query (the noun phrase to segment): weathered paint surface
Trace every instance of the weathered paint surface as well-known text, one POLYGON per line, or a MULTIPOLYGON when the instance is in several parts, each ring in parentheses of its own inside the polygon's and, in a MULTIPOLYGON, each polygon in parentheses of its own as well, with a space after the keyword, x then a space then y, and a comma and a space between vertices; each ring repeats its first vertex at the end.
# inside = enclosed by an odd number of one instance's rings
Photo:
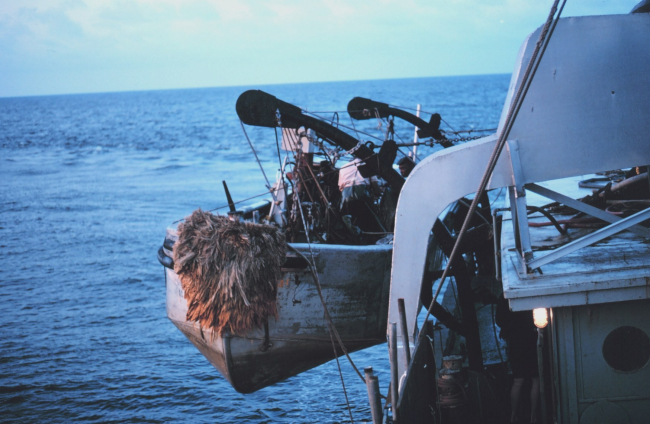
MULTIPOLYGON (((510 300, 510 305, 513 310, 528 310, 540 307, 557 307, 645 299, 650 298, 650 245, 641 237, 629 232, 622 232, 593 245, 586 247, 541 267, 543 274, 535 273, 526 273, 521 267, 514 241, 513 228, 504 221, 501 247, 503 284, 505 297, 510 300)), ((581 229, 568 229, 570 238, 562 237, 553 225, 544 227, 530 228, 531 243, 535 254, 544 254, 545 250, 577 238, 586 232, 581 229)), ((594 175, 554 181, 544 184, 553 190, 564 193, 570 192, 574 197, 586 196, 592 192, 588 189, 578 189, 578 181, 594 175)), ((529 196, 529 204, 539 206, 549 201, 539 196, 529 196)), ((549 221, 544 217, 530 217, 530 223, 549 221)), ((503 218, 509 220, 509 212, 503 218)), ((557 219, 567 219, 571 216, 565 216, 557 219)))
MULTIPOLYGON (((603 347, 607 336, 617 329, 627 326, 635 327, 650 336, 650 300, 641 300, 558 308, 554 308, 552 324, 554 337, 550 339, 556 360, 553 366, 554 382, 557 401, 555 407, 559 422, 573 424, 597 422, 643 424, 647 423, 650 415, 650 368, 648 364, 640 369, 629 372, 616 371, 604 360, 603 347)), ((622 357, 638 356, 640 352, 621 351, 622 357)), ((633 351, 637 346, 627 346, 633 351)))
MULTIPOLYGON (((650 35, 650 14, 564 18, 560 20, 507 138, 518 141, 519 180, 515 182, 510 154, 504 151, 497 163, 488 188, 495 188, 532 183, 633 166, 643 166, 650 163, 647 134, 650 123, 650 104, 646 96, 650 89, 650 50, 646 47, 650 35)), ((404 184, 397 207, 389 317, 390 321, 398 322, 397 298, 405 298, 410 337, 414 329, 429 232, 435 220, 451 202, 476 191, 496 142, 496 136, 491 136, 433 154, 418 164, 404 184)), ((505 119, 542 29, 538 29, 522 45, 497 134, 503 133, 505 119)))
MULTIPOLYGON (((250 393, 324 363, 334 358, 326 319, 311 271, 307 268, 284 269, 282 278, 278 282, 278 301, 279 320, 269 320, 269 340, 271 347, 264 352, 264 333, 262 329, 253 331, 243 337, 227 334, 222 337, 215 336, 211 330, 201 328, 198 323, 185 321, 187 305, 179 279, 172 270, 166 268, 167 312, 169 318, 236 389, 244 393, 250 393)), ((352 352, 384 342, 389 288, 391 246, 357 246, 313 245, 314 258, 325 300, 334 323, 348 351, 352 352)), ((308 245, 293 244, 305 256, 310 257, 308 245)))

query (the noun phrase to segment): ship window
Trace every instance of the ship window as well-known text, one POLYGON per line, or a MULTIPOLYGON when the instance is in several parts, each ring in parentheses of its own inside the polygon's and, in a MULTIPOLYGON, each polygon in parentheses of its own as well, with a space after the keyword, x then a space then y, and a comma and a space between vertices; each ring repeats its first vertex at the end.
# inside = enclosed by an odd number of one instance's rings
POLYGON ((603 356, 608 365, 617 371, 627 373, 635 372, 641 369, 647 364, 650 359, 650 339, 644 331, 638 328, 630 326, 623 326, 614 330, 607 335, 603 344, 603 356))

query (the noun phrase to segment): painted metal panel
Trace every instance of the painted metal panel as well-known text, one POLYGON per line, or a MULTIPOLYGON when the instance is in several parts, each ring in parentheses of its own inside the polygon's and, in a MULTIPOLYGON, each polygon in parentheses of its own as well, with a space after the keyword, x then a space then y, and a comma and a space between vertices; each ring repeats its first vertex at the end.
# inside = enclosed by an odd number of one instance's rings
MULTIPOLYGON (((397 323, 399 319, 397 303, 397 298, 404 298, 405 302, 410 340, 413 341, 413 335, 419 303, 419 295, 430 231, 435 221, 447 206, 459 198, 474 192, 480 183, 481 175, 475 172, 469 173, 460 178, 454 178, 463 169, 477 170, 485 168, 496 141, 496 136, 490 136, 462 146, 457 146, 444 150, 426 158, 414 168, 402 189, 397 207, 393 257, 393 263, 389 309, 389 321, 397 323)), ((499 187, 512 185, 510 161, 503 158, 499 161, 491 182, 499 187)), ((404 355, 400 351, 400 376, 405 369, 402 359, 404 355)))
POLYGON ((562 405, 561 420, 563 424, 579 424, 577 396, 577 379, 575 363, 575 353, 573 321, 573 315, 571 307, 558 309, 560 318, 558 324, 560 359, 559 363, 560 367, 561 382, 560 397, 562 405))
MULTIPOLYGON (((650 126, 650 106, 647 95, 650 90, 650 50, 646 47, 650 36, 650 14, 636 14, 562 18, 557 26, 508 138, 518 140, 524 183, 542 181, 632 166, 641 166, 650 163, 650 151, 647 147, 647 133, 650 126)), ((541 28, 531 35, 525 44, 521 65, 527 65, 541 28)), ((514 92, 522 77, 518 72, 513 75, 510 92, 514 92)), ((510 105, 506 102, 499 131, 503 129, 503 119, 510 105)))
MULTIPOLYGON (((646 48, 650 35, 650 14, 637 14, 571 18, 560 19, 509 137, 518 141, 523 178, 522 184, 531 183, 650 163, 647 132, 650 127, 650 102, 646 99, 650 88, 650 49, 646 48)), ((444 150, 425 159, 414 169, 404 186, 399 200, 396 218, 389 316, 391 322, 398 321, 397 298, 405 298, 410 333, 412 337, 418 306, 418 296, 425 260, 429 230, 443 209, 452 202, 476 190, 497 138, 492 136, 465 145, 444 150)), ((505 152, 497 164, 489 188, 515 186, 509 158, 505 152)), ((520 82, 522 68, 528 64, 539 30, 527 39, 522 47, 509 92, 510 100, 520 82)), ((502 117, 511 105, 507 99, 502 117)), ((498 131, 503 131, 503 118, 498 131)))
POLYGON ((633 301, 584 306, 575 308, 576 356, 577 367, 581 382, 578 392, 580 402, 595 402, 599 400, 645 399, 649 401, 645 411, 650 417, 650 367, 646 367, 638 371, 629 373, 618 372, 608 365, 603 356, 603 342, 610 332, 622 326, 632 326, 640 329, 650 336, 650 301, 633 301))
POLYGON ((611 403, 624 412, 630 423, 637 424, 646 423, 650 412, 650 364, 637 371, 626 373, 617 371, 608 365, 603 356, 603 341, 615 329, 624 326, 635 326, 650 336, 650 300, 642 300, 560 308, 553 308, 552 331, 554 335, 554 363, 553 373, 556 378, 555 388, 559 402, 555 407, 561 423, 579 424, 585 413, 585 418, 590 417, 589 408, 602 403, 611 403))
MULTIPOLYGON (((334 359, 327 322, 312 274, 308 269, 283 269, 283 276, 278 282, 277 300, 279 319, 269 319, 269 335, 270 349, 264 349, 265 341, 264 331, 260 329, 253 330, 243 336, 230 335, 218 336, 209 329, 204 329, 196 322, 186 321, 187 306, 180 280, 173 270, 165 268, 168 317, 237 390, 244 393, 252 392, 334 359)), ((330 315, 348 351, 352 352, 379 344, 384 342, 389 286, 391 245, 364 246, 313 245, 316 268, 330 315)), ((291 244, 305 256, 309 256, 308 246, 304 244, 291 244)))

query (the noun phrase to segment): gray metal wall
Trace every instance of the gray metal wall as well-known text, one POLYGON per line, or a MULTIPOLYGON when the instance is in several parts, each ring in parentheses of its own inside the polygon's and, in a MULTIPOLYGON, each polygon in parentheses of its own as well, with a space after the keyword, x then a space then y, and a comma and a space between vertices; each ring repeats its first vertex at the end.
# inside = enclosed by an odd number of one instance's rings
POLYGON ((650 349, 647 339, 650 335, 650 300, 631 301, 553 309, 553 337, 555 390, 558 397, 557 413, 561 423, 580 424, 604 423, 617 424, 647 424, 650 416, 650 367, 646 358, 650 358, 650 349))

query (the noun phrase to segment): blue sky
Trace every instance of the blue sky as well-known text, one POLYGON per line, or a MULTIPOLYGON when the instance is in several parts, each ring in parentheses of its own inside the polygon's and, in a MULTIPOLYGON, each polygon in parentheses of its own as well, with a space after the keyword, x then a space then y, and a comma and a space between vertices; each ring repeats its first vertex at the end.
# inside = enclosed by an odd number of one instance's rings
MULTIPOLYGON (((32 95, 309 82, 501 73, 511 73, 517 51, 525 36, 543 23, 552 4, 552 0, 272 0, 0 0, 0 97, 32 95)), ((629 12, 638 0, 569 0, 562 16, 575 16, 629 12)))

